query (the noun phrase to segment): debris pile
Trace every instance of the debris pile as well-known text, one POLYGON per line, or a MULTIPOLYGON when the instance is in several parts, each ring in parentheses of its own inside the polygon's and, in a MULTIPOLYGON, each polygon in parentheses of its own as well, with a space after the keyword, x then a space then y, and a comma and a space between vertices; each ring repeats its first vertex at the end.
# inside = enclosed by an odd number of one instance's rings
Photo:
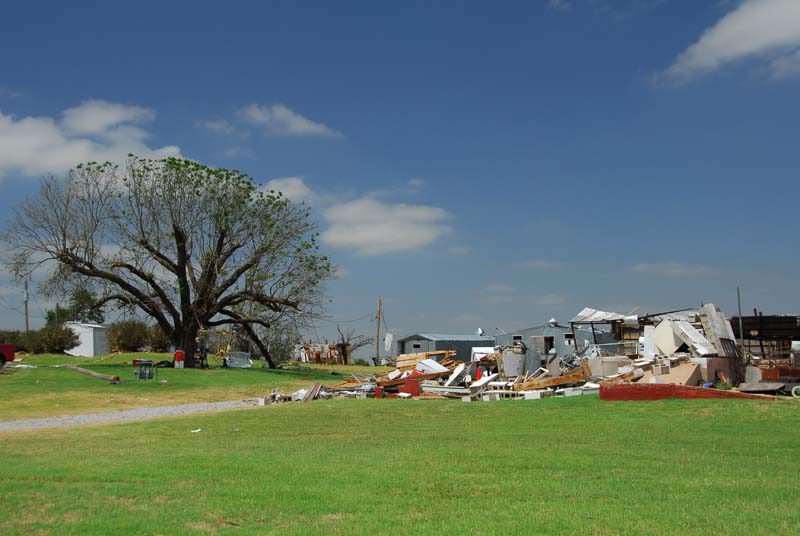
POLYGON ((697 310, 684 310, 642 315, 624 315, 585 308, 565 327, 552 319, 547 325, 498 336, 494 348, 473 350, 468 361, 458 361, 456 350, 442 350, 398 355, 395 370, 368 375, 355 374, 335 386, 323 387, 318 384, 289 395, 273 393, 273 401, 340 397, 420 399, 459 398, 466 402, 508 399, 538 399, 555 396, 599 395, 603 400, 652 400, 666 398, 761 397, 765 394, 800 394, 800 363, 789 361, 778 363, 752 360, 747 368, 743 357, 731 324, 714 304, 704 304, 697 310))

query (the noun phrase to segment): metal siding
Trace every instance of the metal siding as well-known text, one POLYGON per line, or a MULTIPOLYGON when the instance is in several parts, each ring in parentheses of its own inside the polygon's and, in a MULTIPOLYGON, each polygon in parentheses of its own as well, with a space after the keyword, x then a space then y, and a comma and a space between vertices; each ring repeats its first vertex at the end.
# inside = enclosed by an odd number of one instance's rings
POLYGON ((454 359, 462 361, 470 361, 472 347, 495 346, 495 338, 484 336, 475 336, 470 340, 468 335, 452 335, 458 339, 452 339, 434 338, 431 340, 425 337, 435 337, 437 334, 418 333, 400 339, 396 342, 398 354, 436 351, 443 350, 454 350, 458 353, 454 359), (415 349, 411 347, 416 343, 420 344, 420 349, 415 349))
POLYGON ((94 341, 94 355, 96 356, 110 354, 111 352, 110 345, 110 341, 106 329, 93 329, 94 341))
POLYGON ((454 360, 465 361, 470 361, 472 344, 465 341, 453 341, 439 340, 435 342, 436 350, 455 350, 457 353, 454 360))
POLYGON ((513 345, 513 340, 514 336, 521 336, 521 340, 526 346, 525 362, 524 366, 526 373, 532 373, 540 367, 542 361, 540 353, 531 345, 531 336, 542 336, 544 330, 544 326, 539 326, 496 335, 496 346, 509 346, 513 345))
POLYGON ((541 336, 544 327, 534 327, 496 335, 495 339, 498 346, 509 346, 513 344, 513 336, 522 336, 521 340, 526 346, 530 346, 530 337, 537 335, 541 336))
POLYGON ((449 350, 455 350, 457 353, 454 360, 465 361, 469 361, 471 357, 472 347, 489 346, 492 341, 483 339, 468 341, 461 340, 455 341, 442 340, 432 341, 433 346, 432 351, 449 350))
POLYGON ((398 342, 401 346, 399 353, 406 354, 426 352, 432 351, 434 348, 432 342, 421 338, 408 338, 398 342), (413 348, 413 344, 419 344, 421 348, 417 349, 413 348))

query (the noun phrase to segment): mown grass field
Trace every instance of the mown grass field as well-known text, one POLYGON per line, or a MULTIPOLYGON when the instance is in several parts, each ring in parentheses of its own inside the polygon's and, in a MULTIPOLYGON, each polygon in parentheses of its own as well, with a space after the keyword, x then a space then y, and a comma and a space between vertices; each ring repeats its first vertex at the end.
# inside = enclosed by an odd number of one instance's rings
MULTIPOLYGON (((367 367, 306 365, 284 370, 270 370, 260 361, 254 362, 255 369, 232 369, 214 368, 202 370, 186 369, 158 369, 158 381, 137 381, 134 377, 131 361, 136 358, 160 360, 172 358, 167 354, 116 354, 108 356, 88 359, 61 355, 41 355, 24 358, 17 363, 49 367, 32 369, 11 369, 0 376, 0 420, 6 420, 109 411, 145 406, 242 399, 269 395, 273 388, 291 392, 314 382, 333 384, 340 382, 344 376, 356 372, 376 371, 367 367), (69 363, 101 373, 118 376, 124 381, 115 385, 63 368, 49 368, 69 363), (335 370, 339 376, 330 375, 335 370)), ((220 362, 215 358, 209 361, 212 367, 219 367, 220 362)))
POLYGON ((5 535, 58 534, 248 534, 302 535, 371 534, 650 534, 800 534, 800 488, 795 470, 800 434, 800 404, 788 402, 702 400, 624 403, 600 402, 595 396, 578 398, 465 404, 459 401, 337 400, 289 404, 128 424, 0 434, 6 460, 0 467, 1 533, 5 535))

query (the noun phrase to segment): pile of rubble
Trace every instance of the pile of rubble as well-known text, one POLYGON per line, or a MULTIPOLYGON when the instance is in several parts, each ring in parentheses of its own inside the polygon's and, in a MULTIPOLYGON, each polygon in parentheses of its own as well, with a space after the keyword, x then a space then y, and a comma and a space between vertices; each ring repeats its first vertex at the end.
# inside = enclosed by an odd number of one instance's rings
POLYGON ((332 388, 334 393, 342 393, 351 396, 355 393, 365 393, 369 396, 377 398, 423 399, 460 398, 465 401, 481 399, 486 401, 506 398, 537 399, 543 396, 573 396, 586 393, 596 394, 600 386, 589 382, 591 375, 587 360, 573 360, 563 374, 554 377, 543 367, 530 374, 515 373, 521 362, 519 347, 506 348, 497 348, 495 354, 485 355, 474 361, 458 362, 452 359, 455 355, 454 351, 439 351, 400 355, 397 360, 397 369, 372 376, 355 375, 332 388))
POLYGON ((473 352, 471 361, 457 361, 455 349, 406 354, 397 357, 395 370, 369 375, 356 375, 332 387, 313 386, 290 395, 273 394, 274 401, 340 397, 420 399, 459 398, 466 402, 477 400, 490 401, 504 399, 540 399, 545 397, 595 395, 607 400, 646 400, 666 398, 753 397, 763 393, 800 395, 800 367, 745 367, 730 323, 716 305, 706 304, 696 311, 684 311, 636 317, 585 309, 572 320, 569 328, 551 321, 551 328, 560 330, 568 350, 560 353, 551 336, 531 336, 530 348, 517 336, 511 345, 494 347, 494 354, 473 352), (588 332, 593 340, 579 345, 580 337, 588 332))

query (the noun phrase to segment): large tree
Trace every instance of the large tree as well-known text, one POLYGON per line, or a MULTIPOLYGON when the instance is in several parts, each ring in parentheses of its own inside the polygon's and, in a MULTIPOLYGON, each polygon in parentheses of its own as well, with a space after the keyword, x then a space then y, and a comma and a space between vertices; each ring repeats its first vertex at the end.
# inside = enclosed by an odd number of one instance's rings
POLYGON ((185 159, 146 160, 131 156, 125 165, 90 163, 80 165, 62 178, 51 177, 43 180, 39 192, 16 208, 15 217, 3 236, 12 253, 11 268, 22 277, 46 263, 56 263, 44 287, 50 292, 65 291, 78 285, 94 288, 98 296, 97 307, 109 303, 134 309, 153 319, 185 355, 187 366, 193 366, 197 331, 218 326, 240 325, 254 341, 271 367, 275 365, 261 336, 266 328, 289 321, 297 322, 317 311, 322 302, 322 286, 334 271, 330 261, 317 250, 315 229, 305 205, 293 203, 278 192, 260 190, 249 177, 235 170, 216 169, 185 159))

